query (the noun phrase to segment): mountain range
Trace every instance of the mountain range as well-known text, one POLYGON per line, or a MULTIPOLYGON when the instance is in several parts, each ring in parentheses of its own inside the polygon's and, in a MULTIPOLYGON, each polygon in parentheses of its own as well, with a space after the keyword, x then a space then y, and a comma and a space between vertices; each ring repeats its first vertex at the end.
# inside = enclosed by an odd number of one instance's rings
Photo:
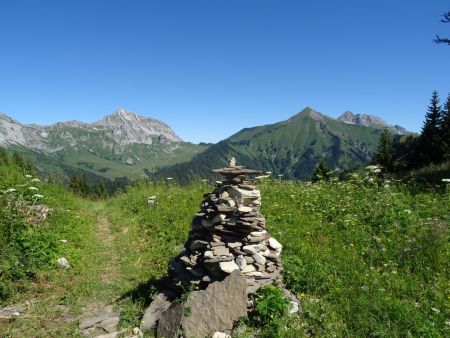
POLYGON ((244 129, 224 140, 212 145, 202 143, 194 144, 182 141, 169 126, 157 120, 142 116, 120 109, 98 121, 90 124, 77 121, 60 122, 45 126, 21 124, 0 112, 0 145, 17 151, 32 159, 40 171, 45 172, 58 173, 66 176, 80 170, 92 175, 113 179, 120 177, 136 178, 144 174, 157 177, 176 177, 182 182, 194 177, 211 177, 210 168, 226 165, 228 159, 235 156, 240 164, 255 168, 288 178, 308 179, 318 162, 323 160, 331 166, 345 170, 358 167, 370 161, 376 148, 381 130, 386 127, 395 135, 403 135, 407 131, 403 127, 389 125, 376 116, 346 112, 336 119, 327 116, 308 107, 287 120, 272 124, 244 129))
POLYGON ((136 178, 148 171, 152 171, 160 167, 190 160, 196 154, 206 149, 206 145, 197 145, 187 142, 183 142, 180 137, 176 135, 170 127, 159 121, 120 109, 96 122, 90 124, 77 121, 59 122, 48 126, 26 125, 20 123, 0 113, 0 145, 17 150, 38 161, 34 161, 42 171, 58 171, 57 167, 68 166, 89 171, 96 174, 110 178, 125 176, 132 178, 136 178))

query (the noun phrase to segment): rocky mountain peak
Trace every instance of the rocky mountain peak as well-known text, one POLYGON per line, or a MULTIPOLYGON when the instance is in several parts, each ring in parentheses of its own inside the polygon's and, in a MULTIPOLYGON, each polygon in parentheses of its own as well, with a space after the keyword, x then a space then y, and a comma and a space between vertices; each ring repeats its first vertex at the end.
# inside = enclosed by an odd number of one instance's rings
POLYGON ((123 144, 137 143, 152 144, 155 138, 157 138, 163 142, 182 142, 181 138, 175 134, 171 128, 163 122, 150 118, 138 115, 121 108, 111 114, 104 117, 103 119, 93 123, 93 126, 101 126, 106 127, 111 130, 117 141, 123 144))
POLYGON ((407 132, 405 128, 397 125, 391 125, 385 122, 384 120, 377 116, 365 114, 355 114, 350 111, 346 111, 338 117, 338 121, 339 120, 346 123, 367 126, 372 126, 387 127, 392 131, 397 134, 404 134, 407 132))
POLYGON ((311 117, 316 120, 321 121, 324 119, 324 115, 320 113, 312 108, 308 106, 295 115, 288 119, 288 122, 291 122, 303 116, 307 115, 311 117))

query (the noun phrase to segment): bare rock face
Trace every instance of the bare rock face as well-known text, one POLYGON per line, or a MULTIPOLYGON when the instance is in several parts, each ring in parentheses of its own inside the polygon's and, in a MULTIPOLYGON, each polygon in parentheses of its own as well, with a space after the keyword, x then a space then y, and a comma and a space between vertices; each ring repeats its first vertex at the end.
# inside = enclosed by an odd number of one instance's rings
POLYGON ((94 123, 93 126, 102 126, 106 127, 110 130, 117 140, 121 140, 121 143, 136 143, 151 144, 156 135, 168 142, 181 142, 181 139, 171 130, 169 126, 159 121, 147 117, 143 117, 130 112, 128 112, 123 109, 118 109, 112 114, 107 116, 101 120, 94 123))
POLYGON ((201 337, 209 337, 217 331, 222 331, 231 330, 235 321, 247 315, 247 309, 246 282, 244 276, 237 270, 235 270, 222 281, 213 283, 208 286, 206 290, 198 291, 194 291, 189 297, 185 305, 185 313, 189 315, 183 317, 182 324, 183 331, 186 338, 201 337))
POLYGON ((349 111, 346 111, 337 119, 346 123, 358 125, 369 126, 387 127, 390 131, 396 134, 402 135, 407 133, 406 129, 398 125, 391 125, 387 123, 379 117, 373 115, 363 114, 355 114, 349 111))
POLYGON ((182 141, 167 124, 157 120, 128 112, 123 109, 118 109, 113 113, 94 123, 85 123, 77 121, 58 122, 54 124, 42 126, 33 124, 29 125, 22 124, 10 118, 4 114, 0 113, 0 145, 8 146, 11 145, 20 145, 47 153, 52 153, 63 149, 67 147, 74 148, 89 148, 90 144, 89 139, 102 139, 98 142, 105 148, 113 147, 119 149, 129 144, 144 144, 151 145, 156 141, 162 143, 176 143, 182 141), (57 136, 58 142, 54 143, 55 136, 57 136), (83 134, 82 138, 79 134, 83 134))

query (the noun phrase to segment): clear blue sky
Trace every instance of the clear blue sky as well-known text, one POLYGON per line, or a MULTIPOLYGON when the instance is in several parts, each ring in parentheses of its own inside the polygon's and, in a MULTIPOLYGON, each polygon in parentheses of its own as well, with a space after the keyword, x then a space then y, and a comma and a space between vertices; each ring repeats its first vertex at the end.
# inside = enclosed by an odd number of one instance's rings
POLYGON ((96 120, 120 107, 167 122, 184 140, 216 142, 243 128, 285 120, 307 106, 334 117, 346 110, 377 115, 391 123, 396 123, 415 131, 420 130, 431 93, 436 88, 444 99, 450 90, 450 46, 436 45, 432 41, 436 33, 450 36, 450 24, 439 23, 441 13, 450 9, 450 2, 441 0, 426 1, 388 0, 367 1, 355 0, 348 1, 222 0, 165 0, 155 1, 71 0, 39 1, 1 0, 0 5, 0 111, 22 122, 43 124, 73 119, 89 122, 96 120))

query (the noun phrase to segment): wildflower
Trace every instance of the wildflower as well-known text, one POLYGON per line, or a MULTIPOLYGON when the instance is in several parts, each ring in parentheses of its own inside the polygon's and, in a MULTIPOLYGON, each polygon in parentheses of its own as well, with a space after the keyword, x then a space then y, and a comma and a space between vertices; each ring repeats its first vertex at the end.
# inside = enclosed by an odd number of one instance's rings
POLYGON ((432 307, 431 306, 431 310, 436 313, 440 313, 440 310, 436 308, 432 307))
POLYGON ((404 212, 408 214, 411 214, 413 212, 411 210, 407 209, 405 209, 404 212))
POLYGON ((9 193, 14 192, 17 190, 13 188, 10 188, 6 190, 5 193, 9 193))
POLYGON ((205 179, 202 179, 202 182, 207 182, 209 180, 205 179))
POLYGON ((165 179, 169 181, 172 180, 174 179, 171 177, 168 177, 165 179))
POLYGON ((34 178, 30 181, 35 182, 39 182, 42 181, 38 178, 34 178))
POLYGON ((442 179, 442 182, 446 183, 450 183, 450 178, 446 178, 442 179))
POLYGON ((32 186, 31 186, 27 189, 31 190, 36 191, 40 190, 36 187, 32 186))
POLYGON ((35 194, 31 197, 39 199, 41 198, 44 198, 44 196, 40 194, 35 194))
POLYGON ((266 175, 271 175, 272 173, 272 171, 268 171, 267 170, 266 175))
POLYGON ((32 178, 32 175, 26 174, 28 175, 25 175, 26 178, 32 178))

